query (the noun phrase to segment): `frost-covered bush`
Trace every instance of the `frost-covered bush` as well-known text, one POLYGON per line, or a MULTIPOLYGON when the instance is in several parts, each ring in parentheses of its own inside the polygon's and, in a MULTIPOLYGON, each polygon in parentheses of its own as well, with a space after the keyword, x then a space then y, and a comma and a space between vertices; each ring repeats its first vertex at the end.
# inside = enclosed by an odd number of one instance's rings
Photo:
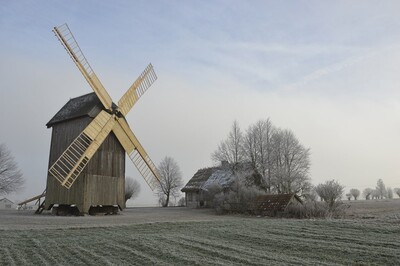
POLYGON ((342 218, 345 214, 345 210, 349 206, 339 201, 335 202, 331 208, 326 202, 310 201, 306 201, 302 203, 304 204, 290 205, 286 208, 284 213, 280 214, 280 216, 291 218, 305 219, 316 218, 342 218))
POLYGON ((185 202, 186 204, 185 197, 181 197, 178 202, 178 206, 180 207, 184 207, 186 205, 185 202))
POLYGON ((222 192, 215 195, 214 200, 214 206, 216 209, 217 213, 224 213, 228 212, 241 213, 252 212, 254 207, 254 203, 257 196, 265 194, 260 189, 254 186, 246 186, 244 179, 236 178, 234 182, 228 191, 222 192))
POLYGON ((215 196, 223 192, 223 188, 219 183, 215 182, 208 186, 207 190, 203 191, 203 198, 206 204, 206 207, 211 207, 211 208, 215 207, 215 196))
POLYGON ((315 187, 316 192, 322 200, 326 202, 329 211, 333 211, 336 207, 338 201, 339 203, 344 191, 344 186, 342 186, 339 182, 334 180, 330 180, 315 187))

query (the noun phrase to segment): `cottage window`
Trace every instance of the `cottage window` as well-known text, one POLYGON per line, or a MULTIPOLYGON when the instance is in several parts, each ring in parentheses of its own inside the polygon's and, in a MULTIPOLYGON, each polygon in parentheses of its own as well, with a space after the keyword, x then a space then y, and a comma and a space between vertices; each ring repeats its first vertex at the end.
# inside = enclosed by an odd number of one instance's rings
POLYGON ((190 193, 188 193, 188 201, 191 201, 189 202, 193 201, 193 195, 190 191, 190 193))
POLYGON ((6 203, 5 208, 11 208, 11 204, 7 204, 6 203))

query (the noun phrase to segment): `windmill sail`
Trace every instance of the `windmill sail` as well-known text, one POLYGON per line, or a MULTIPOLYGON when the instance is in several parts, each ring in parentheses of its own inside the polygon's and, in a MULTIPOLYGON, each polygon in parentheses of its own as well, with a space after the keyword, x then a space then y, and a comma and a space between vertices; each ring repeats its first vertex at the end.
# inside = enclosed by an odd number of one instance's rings
POLYGON ((49 169, 49 173, 59 181, 64 186, 69 189, 92 157, 111 131, 115 123, 114 116, 111 115, 104 111, 101 111, 96 117, 80 134, 70 145, 49 169))
POLYGON ((150 63, 128 90, 121 98, 118 103, 118 107, 123 115, 126 115, 136 102, 146 91, 154 82, 157 78, 152 65, 150 63))
POLYGON ((156 166, 152 161, 140 143, 127 124, 124 119, 118 119, 118 123, 115 124, 113 131, 116 136, 121 144, 123 146, 129 157, 145 180, 151 189, 153 190, 160 181, 156 166))
POLYGON ((53 31, 60 41, 89 84, 99 98, 105 108, 111 110, 112 104, 112 100, 88 62, 75 39, 67 24, 62 25, 57 27, 54 27, 53 31))

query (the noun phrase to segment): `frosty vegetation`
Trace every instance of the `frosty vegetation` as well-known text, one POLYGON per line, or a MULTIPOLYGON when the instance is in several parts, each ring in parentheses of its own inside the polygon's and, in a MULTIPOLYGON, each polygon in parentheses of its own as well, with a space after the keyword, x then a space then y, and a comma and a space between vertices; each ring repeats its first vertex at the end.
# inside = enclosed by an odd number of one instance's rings
POLYGON ((310 159, 310 149, 303 146, 292 131, 287 129, 281 129, 273 125, 269 118, 265 120, 260 120, 248 128, 245 133, 242 132, 237 122, 234 122, 226 140, 224 140, 219 144, 217 149, 212 155, 212 159, 217 163, 223 161, 227 161, 232 167, 234 171, 238 164, 245 162, 250 162, 254 168, 261 176, 258 186, 268 193, 295 193, 306 196, 311 190, 311 185, 309 177, 310 159))
POLYGON ((168 206, 172 197, 175 199, 180 195, 180 190, 183 185, 182 174, 178 164, 175 160, 171 157, 166 156, 159 164, 158 169, 160 177, 160 181, 157 185, 157 193, 159 200, 160 205, 164 207, 168 206))
POLYGON ((17 163, 16 163, 14 158, 11 153, 4 144, 0 144, 0 195, 5 195, 17 191, 23 186, 24 180, 21 172, 18 167, 17 163))
POLYGON ((136 180, 135 180, 131 177, 127 176, 125 179, 125 203, 130 199, 134 199, 139 195, 141 187, 140 188, 140 183, 136 180))
POLYGON ((291 130, 279 128, 273 125, 270 119, 260 120, 252 125, 251 124, 244 134, 235 120, 226 139, 219 144, 216 151, 212 155, 212 159, 217 163, 227 161, 235 174, 235 180, 229 188, 224 190, 218 183, 208 187, 205 193, 205 200, 210 203, 219 213, 228 212, 251 212, 254 207, 255 200, 259 195, 268 194, 274 194, 295 193, 303 198, 304 204, 297 206, 293 206, 287 209, 286 213, 279 213, 283 216, 300 218, 321 217, 336 217, 342 215, 345 208, 341 200, 345 188, 334 180, 313 187, 309 179, 310 159, 310 149, 303 146, 291 130), (250 163, 256 175, 241 173, 238 168, 245 163, 250 163), (316 200, 319 196, 321 201, 316 200))

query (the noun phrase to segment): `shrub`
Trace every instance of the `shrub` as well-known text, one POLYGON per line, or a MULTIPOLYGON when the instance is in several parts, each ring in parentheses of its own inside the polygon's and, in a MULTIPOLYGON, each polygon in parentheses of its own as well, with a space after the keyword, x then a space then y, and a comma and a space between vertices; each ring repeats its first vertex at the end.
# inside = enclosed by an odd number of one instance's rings
POLYGON ((280 215, 287 218, 309 219, 312 218, 341 218, 345 216, 345 210, 349 206, 339 201, 335 202, 333 207, 331 209, 326 202, 307 201, 300 205, 301 204, 295 205, 289 205, 285 211, 285 212, 280 215))
POLYGON ((320 196, 321 199, 327 203, 328 209, 329 211, 333 211, 335 209, 336 203, 336 202, 340 200, 343 194, 344 188, 341 184, 334 180, 331 180, 319 185, 315 188, 316 193, 320 196))
POLYGON ((181 197, 178 202, 178 206, 180 207, 184 207, 186 205, 185 202, 186 204, 185 197, 181 197))
POLYGON ((215 195, 214 200, 214 206, 218 214, 230 212, 228 213, 243 213, 252 212, 254 207, 254 203, 257 196, 264 194, 264 192, 254 186, 247 187, 241 179, 236 179, 228 191, 219 193, 215 195))

